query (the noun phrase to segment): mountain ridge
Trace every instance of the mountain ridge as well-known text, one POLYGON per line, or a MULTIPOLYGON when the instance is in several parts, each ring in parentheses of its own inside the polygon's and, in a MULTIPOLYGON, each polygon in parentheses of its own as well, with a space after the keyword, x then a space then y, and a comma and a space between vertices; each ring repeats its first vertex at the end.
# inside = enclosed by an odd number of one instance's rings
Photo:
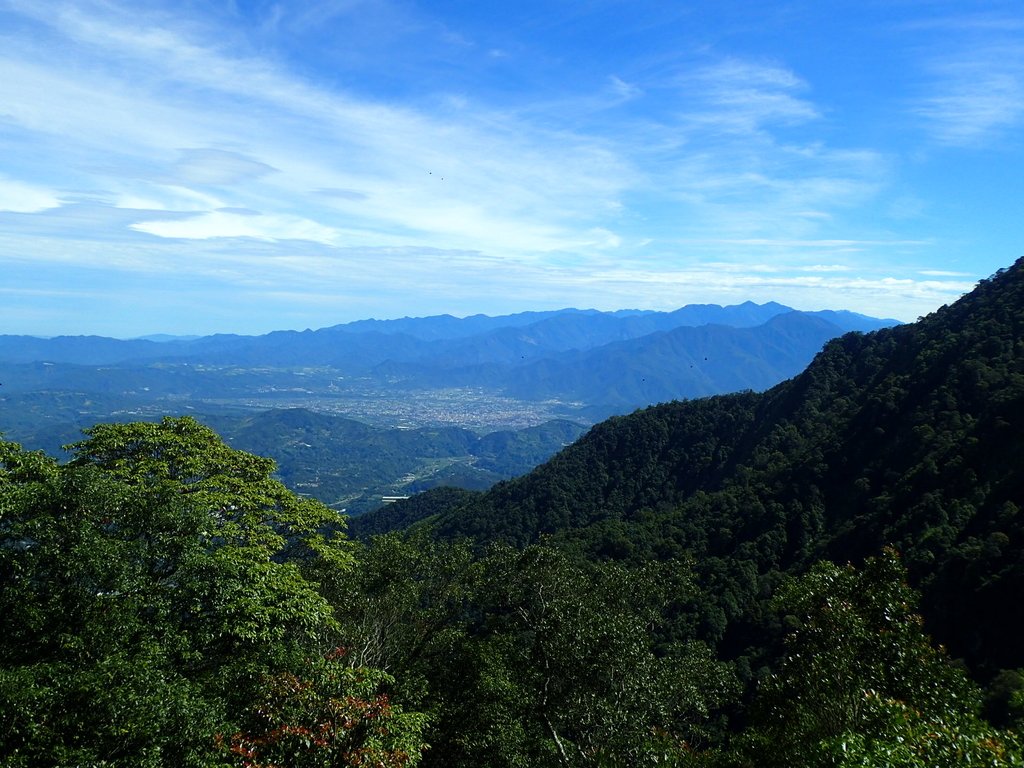
MULTIPOLYGON (((742 393, 657 405, 605 421, 532 472, 431 516, 437 536, 526 544, 548 536, 598 558, 694 558, 704 580, 720 584, 722 617, 708 618, 711 637, 739 654, 753 631, 741 627, 771 575, 803 568, 821 558, 861 560, 891 545, 902 551, 912 577, 923 592, 926 618, 938 638, 969 659, 1011 668, 1024 665, 1024 654, 1015 639, 1024 627, 1004 610, 1024 588, 1024 529, 1017 514, 1024 505, 1024 468, 1017 458, 1024 449, 1024 264, 1024 259, 983 282, 963 299, 915 323, 865 334, 851 333, 829 341, 803 372, 760 394, 742 393)), ((360 522, 360 532, 376 531, 373 515, 360 522)), ((400 508, 388 512, 395 519, 413 522, 400 508)))
MULTIPOLYGON (((295 344, 324 340, 344 345, 338 335, 352 337, 367 336, 375 344, 361 344, 356 349, 364 350, 384 344, 407 356, 417 342, 457 341, 497 331, 507 334, 513 330, 566 319, 593 318, 623 327, 627 338, 682 325, 698 325, 715 321, 738 327, 759 324, 774 315, 792 309, 772 302, 760 306, 749 301, 739 305, 687 305, 671 312, 624 310, 609 312, 569 308, 544 312, 526 312, 502 316, 475 315, 459 318, 449 315, 393 320, 364 320, 305 331, 281 330, 260 335, 216 334, 191 338, 162 336, 149 338, 119 339, 92 335, 45 337, 0 335, 0 362, 16 363, 44 361, 84 364, 105 364, 136 361, 200 359, 219 360, 226 352, 242 350, 267 354, 295 344)), ((587 344, 598 345, 603 338, 599 333, 587 344)), ((313 344, 312 350, 325 350, 327 344, 313 344)), ((876 323, 891 324, 897 321, 868 319, 876 323)), ((566 348, 563 342, 554 342, 555 348, 566 348)))

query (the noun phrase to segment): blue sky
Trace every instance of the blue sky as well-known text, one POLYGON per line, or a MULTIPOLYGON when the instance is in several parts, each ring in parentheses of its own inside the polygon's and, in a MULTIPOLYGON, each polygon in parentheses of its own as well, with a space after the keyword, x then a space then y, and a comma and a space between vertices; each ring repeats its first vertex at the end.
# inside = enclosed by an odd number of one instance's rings
POLYGON ((672 309, 688 303, 782 302, 801 309, 842 308, 909 321, 955 299, 976 282, 1024 254, 1024 5, 1014 2, 895 0, 510 2, 151 0, 0 0, 0 333, 137 335, 239 332, 326 326, 354 319, 578 307, 672 309))

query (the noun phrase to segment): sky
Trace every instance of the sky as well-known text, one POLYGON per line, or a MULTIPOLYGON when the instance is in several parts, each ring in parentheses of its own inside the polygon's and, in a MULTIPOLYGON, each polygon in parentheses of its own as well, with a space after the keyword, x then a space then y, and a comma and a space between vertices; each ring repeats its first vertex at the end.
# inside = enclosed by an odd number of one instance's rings
POLYGON ((909 322, 951 301, 1024 254, 1024 6, 1017 0, 778 0, 410 1, 402 0, 0 0, 0 334, 241 334, 323 327, 358 319, 576 308, 670 310, 690 303, 780 302, 799 309, 845 309, 909 322))

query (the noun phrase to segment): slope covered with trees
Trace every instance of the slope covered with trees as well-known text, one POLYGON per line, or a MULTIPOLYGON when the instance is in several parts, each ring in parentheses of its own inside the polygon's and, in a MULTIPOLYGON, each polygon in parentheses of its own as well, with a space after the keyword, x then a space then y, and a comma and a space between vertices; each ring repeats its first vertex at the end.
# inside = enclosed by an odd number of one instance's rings
POLYGON ((557 420, 518 430, 500 430, 483 435, 457 426, 424 427, 404 429, 378 427, 339 416, 292 407, 243 416, 232 415, 206 418, 234 447, 275 459, 279 478, 292 489, 318 499, 353 516, 380 507, 382 495, 406 495, 441 485, 454 485, 475 490, 486 489, 501 480, 524 474, 581 435, 585 428, 573 422, 557 420))
POLYGON ((921 587, 930 628, 956 651, 975 662, 1004 668, 1024 665, 1019 614, 1004 610, 1024 588, 1024 533, 1018 513, 1024 502, 1024 465, 1018 460, 1024 446, 1024 266, 1020 263, 980 284, 973 293, 917 323, 866 334, 850 334, 829 343, 804 373, 768 391, 665 404, 608 420, 529 475, 500 485, 433 518, 438 535, 527 544, 549 535, 593 557, 635 560, 692 556, 717 601, 703 618, 707 635, 739 654, 756 629, 741 630, 759 598, 781 572, 804 569, 820 558, 858 561, 891 544, 901 551, 915 583, 921 587))

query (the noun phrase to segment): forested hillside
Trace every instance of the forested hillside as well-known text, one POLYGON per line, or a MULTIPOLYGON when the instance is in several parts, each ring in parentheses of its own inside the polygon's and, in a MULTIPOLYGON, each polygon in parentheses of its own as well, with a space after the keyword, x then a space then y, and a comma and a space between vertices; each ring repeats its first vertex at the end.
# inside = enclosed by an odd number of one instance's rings
POLYGON ((409 495, 435 486, 452 485, 477 490, 488 488, 500 480, 522 475, 580 436, 584 427, 563 419, 517 430, 498 430, 481 436, 470 430, 453 426, 404 429, 385 429, 342 417, 296 408, 268 411, 247 416, 229 415, 204 419, 235 447, 274 459, 278 466, 278 477, 292 489, 354 515, 380 507, 382 495, 409 495))
POLYGON ((759 599, 782 572, 802 570, 820 558, 859 561, 891 544, 901 552, 915 584, 921 586, 929 627, 958 654, 989 668, 1024 666, 1020 614, 1005 610, 1024 589, 1024 529, 1017 513, 1024 502, 1024 269, 1020 263, 980 284, 972 294, 916 323, 866 334, 849 334, 828 344, 804 373, 763 394, 742 394, 664 404, 604 422, 536 471, 435 516, 433 525, 441 537, 507 541, 521 546, 549 535, 591 557, 637 561, 692 556, 716 603, 702 619, 707 637, 735 654, 756 641, 759 628, 746 626, 759 599))

